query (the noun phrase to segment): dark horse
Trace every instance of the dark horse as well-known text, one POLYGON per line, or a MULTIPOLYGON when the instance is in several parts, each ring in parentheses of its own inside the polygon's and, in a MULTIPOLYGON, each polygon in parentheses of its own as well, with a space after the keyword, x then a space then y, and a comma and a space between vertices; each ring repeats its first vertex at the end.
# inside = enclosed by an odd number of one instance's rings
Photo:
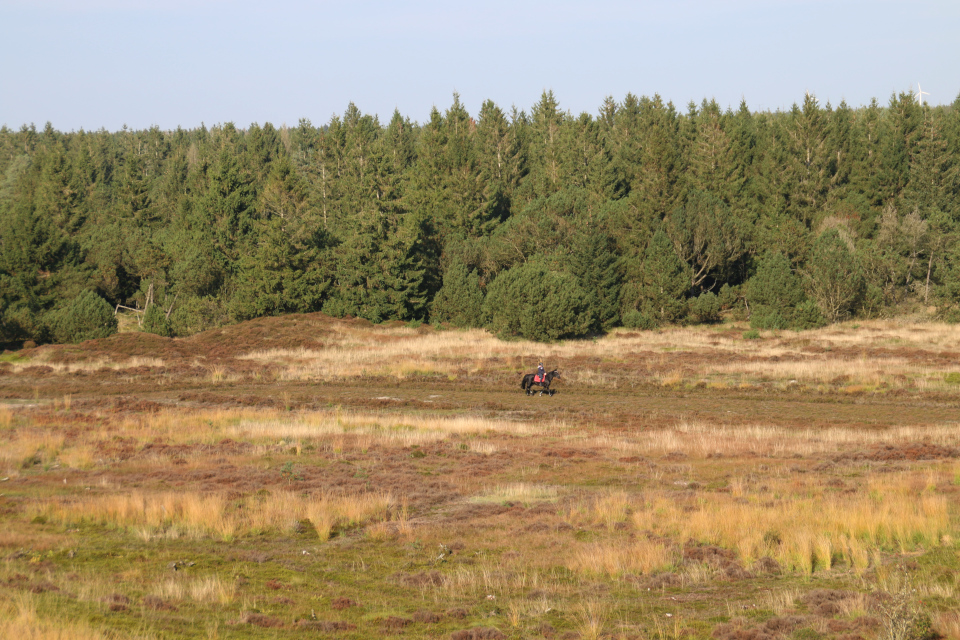
POLYGON ((532 373, 524 375, 521 384, 521 388, 529 395, 535 393, 532 389, 533 385, 541 386, 540 395, 547 394, 552 396, 554 392, 550 388, 551 381, 555 378, 561 378, 560 374, 556 369, 545 374, 543 382, 534 382, 536 374, 532 373))

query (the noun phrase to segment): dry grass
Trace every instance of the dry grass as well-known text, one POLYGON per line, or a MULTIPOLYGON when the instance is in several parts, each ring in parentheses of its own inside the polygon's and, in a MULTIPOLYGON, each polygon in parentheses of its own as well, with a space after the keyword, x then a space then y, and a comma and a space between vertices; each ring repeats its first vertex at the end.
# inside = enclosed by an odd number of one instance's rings
POLYGON ((297 528, 300 522, 309 520, 321 539, 328 539, 334 526, 354 526, 367 521, 387 519, 393 501, 389 495, 380 493, 337 496, 303 496, 288 492, 278 492, 262 498, 250 498, 239 508, 223 495, 192 492, 169 492, 147 493, 135 491, 128 494, 115 494, 76 500, 64 498, 50 500, 33 508, 41 514, 62 523, 86 521, 131 528, 141 539, 148 541, 182 537, 214 536, 225 539, 240 535, 274 530, 289 531, 297 528))
POLYGON ((877 445, 904 445, 922 442, 945 446, 957 446, 960 442, 960 436, 954 424, 926 426, 903 426, 872 430, 841 428, 807 429, 788 428, 771 424, 743 425, 727 425, 696 421, 683 421, 674 428, 645 431, 641 437, 632 438, 621 436, 598 436, 587 441, 592 445, 632 455, 660 456, 676 451, 698 459, 717 454, 727 456, 758 455, 773 456, 811 456, 877 445))
POLYGON ((627 520, 632 508, 632 500, 630 495, 623 491, 610 491, 586 498, 580 500, 567 506, 564 515, 567 520, 585 526, 602 525, 609 529, 627 520))
POLYGON ((518 502, 526 504, 537 502, 555 500, 558 496, 558 487, 526 483, 511 483, 493 487, 482 494, 471 498, 472 502, 518 502))
POLYGON ((837 562, 862 572, 871 565, 871 555, 877 548, 903 552, 922 546, 937 546, 950 530, 948 503, 945 496, 916 491, 902 477, 871 482, 869 492, 850 495, 825 494, 821 491, 790 492, 787 486, 777 487, 773 491, 741 495, 719 494, 699 499, 692 505, 681 505, 662 494, 650 494, 642 505, 636 505, 632 520, 637 528, 668 536, 679 542, 689 539, 734 549, 747 564, 763 556, 771 556, 787 568, 805 573, 831 569, 837 562))
POLYGON ((179 579, 175 578, 167 578, 154 586, 152 590, 152 594, 164 600, 181 601, 191 601, 202 604, 227 605, 233 602, 236 597, 236 590, 233 584, 226 583, 219 576, 212 575, 204 577, 179 579))
MULTIPOLYGON (((909 325, 898 321, 865 321, 860 324, 842 324, 805 332, 762 332, 760 341, 742 339, 743 326, 677 327, 642 332, 618 329, 595 341, 570 341, 546 345, 527 341, 502 342, 485 330, 433 331, 420 327, 360 325, 328 318, 316 318, 324 333, 320 344, 301 334, 301 347, 246 350, 257 343, 241 331, 234 337, 242 342, 234 355, 217 356, 221 359, 203 364, 181 350, 169 353, 169 358, 108 356, 96 351, 88 361, 66 363, 50 362, 53 351, 41 351, 28 361, 10 364, 16 374, 37 363, 49 366, 58 374, 139 368, 163 369, 177 361, 203 370, 206 381, 214 386, 248 377, 262 381, 265 375, 278 382, 343 380, 374 376, 403 380, 425 376, 453 379, 476 374, 500 374, 531 370, 538 358, 550 363, 578 363, 563 371, 566 383, 584 387, 620 388, 639 380, 673 386, 700 380, 712 388, 731 388, 759 383, 795 381, 806 385, 840 386, 852 393, 902 387, 917 391, 957 391, 942 378, 954 367, 938 357, 960 341, 960 327, 939 323, 909 325), (233 358, 264 366, 254 373, 245 365, 242 374, 232 369, 233 358), (691 357, 675 359, 676 353, 691 357)), ((192 348, 220 343, 227 338, 222 330, 194 338, 192 348)), ((278 331, 291 331, 281 324, 278 331)))
MULTIPOLYGON (((243 420, 228 429, 228 434, 234 437, 260 439, 298 439, 337 435, 366 436, 368 441, 391 442, 404 446, 427 443, 444 439, 451 435, 477 435, 489 433, 507 433, 517 435, 529 435, 539 433, 545 428, 562 429, 561 424, 542 425, 526 422, 495 420, 472 416, 441 417, 422 414, 399 414, 351 412, 336 410, 287 415, 279 414, 274 418, 264 417, 253 420, 243 420)), ((489 450, 483 453, 493 453, 489 450)))
POLYGON ((628 574, 649 574, 665 570, 680 559, 676 551, 670 549, 661 542, 642 539, 631 542, 619 541, 607 543, 596 543, 577 546, 570 552, 566 565, 571 570, 594 576, 605 576, 618 577, 628 574))
POLYGON ((13 411, 8 407, 0 405, 0 429, 6 430, 10 428, 13 423, 13 419, 14 415, 13 411))
POLYGON ((563 342, 547 345, 525 341, 501 342, 484 330, 428 332, 402 327, 384 329, 345 327, 335 332, 335 339, 320 348, 277 349, 249 352, 240 358, 280 368, 277 376, 280 381, 316 381, 381 376, 403 380, 418 376, 456 377, 494 369, 513 373, 530 368, 538 358, 550 362, 597 361, 605 364, 571 367, 563 373, 567 385, 615 389, 623 385, 623 377, 645 379, 669 388, 698 381, 713 389, 744 388, 774 382, 836 388, 851 394, 901 388, 924 392, 956 391, 943 377, 957 367, 928 361, 925 356, 951 350, 960 339, 960 327, 936 323, 908 326, 892 321, 870 321, 857 325, 837 325, 806 332, 763 332, 762 340, 744 340, 738 331, 725 327, 680 327, 644 332, 619 329, 593 342, 563 342), (694 368, 676 365, 672 354, 696 354, 703 358, 694 368))
POLYGON ((948 640, 960 640, 960 613, 956 612, 939 612, 933 616, 933 622, 934 628, 948 640))
POLYGON ((47 551, 61 547, 66 541, 66 537, 55 534, 40 534, 32 533, 28 534, 13 530, 5 529, 7 530, 0 530, 0 548, 13 549, 28 549, 35 552, 42 552, 47 551))
MULTIPOLYGON (((75 621, 43 619, 38 616, 36 603, 30 594, 19 594, 12 602, 0 602, 0 638, 22 640, 111 640, 116 637, 112 634, 108 635, 75 621)), ((146 637, 139 634, 125 637, 133 639, 146 637)))
POLYGON ((581 602, 575 612, 576 623, 576 627, 580 634, 579 637, 585 640, 596 640, 601 637, 609 621, 611 614, 609 603, 603 601, 591 599, 581 602))
POLYGON ((49 464, 56 460, 64 446, 65 439, 63 434, 50 431, 21 430, 13 437, 4 439, 3 445, 0 449, 0 464, 4 467, 6 474, 15 473, 20 466, 36 463, 49 464))

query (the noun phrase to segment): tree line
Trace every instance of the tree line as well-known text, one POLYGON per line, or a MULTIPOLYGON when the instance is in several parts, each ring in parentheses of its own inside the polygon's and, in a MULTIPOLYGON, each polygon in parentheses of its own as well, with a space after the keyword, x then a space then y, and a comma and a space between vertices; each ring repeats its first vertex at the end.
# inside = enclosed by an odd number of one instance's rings
POLYGON ((657 97, 606 98, 596 115, 565 113, 549 90, 528 112, 484 102, 478 114, 470 115, 457 95, 421 125, 396 111, 386 124, 352 104, 321 127, 302 119, 297 127, 219 125, 212 127, 59 133, 52 125, 0 129, 0 332, 4 341, 75 341, 112 332, 115 305, 145 309, 143 329, 164 335, 182 335, 265 315, 322 310, 336 316, 487 327, 502 335, 547 340, 600 333, 616 326, 652 328, 668 323, 712 323, 729 314, 760 328, 808 328, 852 317, 878 317, 931 306, 947 320, 960 320, 960 100, 934 108, 903 92, 863 107, 821 105, 811 94, 787 111, 752 112, 743 101, 735 111, 706 100, 681 111, 657 97))

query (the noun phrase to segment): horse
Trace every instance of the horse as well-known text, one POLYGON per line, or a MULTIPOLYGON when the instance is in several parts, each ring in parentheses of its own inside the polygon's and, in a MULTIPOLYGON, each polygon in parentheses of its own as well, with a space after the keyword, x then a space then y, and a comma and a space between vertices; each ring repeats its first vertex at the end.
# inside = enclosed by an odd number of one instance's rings
POLYGON ((531 395, 535 392, 531 389, 534 384, 542 387, 539 393, 541 396, 545 393, 552 396, 555 392, 550 389, 551 381, 555 378, 561 378, 560 372, 555 369, 545 374, 542 382, 535 382, 534 379, 537 374, 531 373, 524 375, 521 384, 521 388, 525 391, 527 395, 531 395))

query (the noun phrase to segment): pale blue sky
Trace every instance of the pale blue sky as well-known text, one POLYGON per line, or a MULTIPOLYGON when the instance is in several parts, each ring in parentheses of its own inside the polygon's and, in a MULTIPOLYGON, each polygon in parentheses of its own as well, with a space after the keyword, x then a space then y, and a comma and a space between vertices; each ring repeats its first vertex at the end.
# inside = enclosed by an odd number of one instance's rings
POLYGON ((60 130, 159 126, 166 129, 232 121, 244 128, 252 122, 295 125, 302 116, 322 125, 352 101, 365 113, 377 113, 385 123, 395 108, 415 121, 425 122, 432 106, 447 109, 456 90, 472 115, 490 98, 507 111, 512 105, 528 111, 545 89, 552 89, 564 111, 596 113, 605 96, 660 95, 685 111, 688 101, 714 97, 722 106, 737 106, 743 96, 752 110, 786 109, 809 91, 825 102, 863 105, 875 96, 884 105, 894 91, 915 91, 919 81, 930 104, 950 104, 960 93, 960 3, 956 0, 645 0, 639 1, 499 0, 469 4, 424 0, 406 2, 273 0, 0 0, 0 124, 51 123, 60 130))

